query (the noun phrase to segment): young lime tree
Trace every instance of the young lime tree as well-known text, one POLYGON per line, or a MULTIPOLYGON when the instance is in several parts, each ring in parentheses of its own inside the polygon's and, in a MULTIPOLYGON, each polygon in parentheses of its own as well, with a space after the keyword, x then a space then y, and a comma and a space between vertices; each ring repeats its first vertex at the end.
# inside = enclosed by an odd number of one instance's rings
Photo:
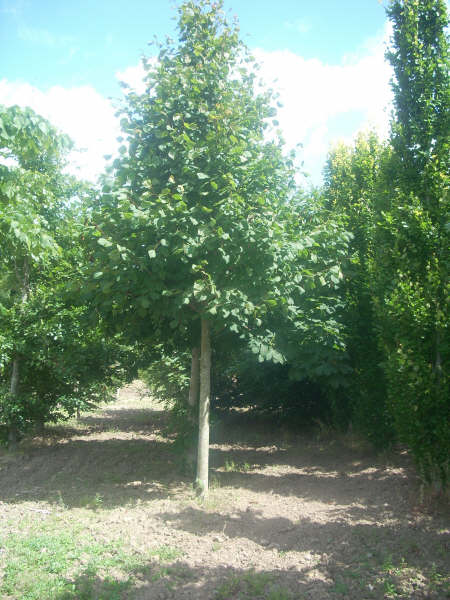
MULTIPOLYGON (((239 39, 237 26, 227 22, 222 11, 222 2, 201 1, 183 3, 179 10, 178 28, 179 44, 168 41, 160 47, 156 64, 144 59, 147 90, 142 96, 130 91, 121 122, 126 139, 121 158, 114 163, 115 175, 93 212, 93 231, 97 238, 94 277, 99 308, 126 327, 136 338, 146 336, 149 342, 176 342, 181 349, 200 348, 199 431, 196 485, 201 496, 208 491, 209 423, 211 350, 219 337, 267 336, 261 317, 272 303, 279 302, 284 292, 281 283, 286 255, 284 222, 289 209, 287 203, 294 186, 292 161, 283 155, 281 141, 267 141, 266 129, 277 125, 269 93, 256 91, 256 71, 245 47, 239 39)), ((193 382, 190 402, 197 392, 193 382)))

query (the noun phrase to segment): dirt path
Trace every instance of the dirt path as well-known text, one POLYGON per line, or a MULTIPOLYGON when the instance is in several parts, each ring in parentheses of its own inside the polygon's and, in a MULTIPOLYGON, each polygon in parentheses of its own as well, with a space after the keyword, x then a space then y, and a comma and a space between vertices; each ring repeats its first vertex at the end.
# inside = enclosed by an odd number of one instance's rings
POLYGON ((347 440, 297 436, 236 422, 217 427, 213 433, 210 501, 203 506, 194 498, 190 480, 182 475, 163 428, 167 416, 161 408, 147 397, 140 383, 122 389, 116 403, 63 426, 50 427, 45 436, 24 442, 16 454, 0 451, 0 599, 53 599, 208 599, 324 600, 342 598, 355 600, 393 598, 450 598, 448 572, 450 541, 448 519, 442 509, 431 513, 419 510, 418 485, 404 453, 383 461, 347 440), (29 555, 43 557, 41 571, 50 570, 37 594, 38 576, 26 562, 29 555))

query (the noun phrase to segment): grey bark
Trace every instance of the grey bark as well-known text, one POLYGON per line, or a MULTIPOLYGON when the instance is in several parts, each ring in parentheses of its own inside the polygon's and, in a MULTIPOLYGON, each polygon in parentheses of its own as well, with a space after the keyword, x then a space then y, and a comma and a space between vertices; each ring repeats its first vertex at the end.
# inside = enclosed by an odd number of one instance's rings
POLYGON ((191 367, 190 384, 188 402, 189 406, 193 408, 197 406, 199 394, 200 372, 200 352, 198 347, 193 347, 192 352, 191 367))
MULTIPOLYGON (((12 364, 12 370, 10 384, 10 394, 14 399, 18 394, 20 378, 20 359, 17 357, 15 357, 12 364)), ((18 442, 18 434, 17 427, 13 424, 11 424, 8 431, 8 448, 15 448, 18 442)))
MULTIPOLYGON (((17 397, 19 392, 20 378, 20 359, 17 355, 13 358, 10 385, 10 394, 12 398, 17 397)), ((23 275, 20 280, 17 270, 16 274, 21 284, 21 306, 23 307, 27 302, 29 291, 29 275, 28 262, 25 260, 23 267, 23 275)), ((8 443, 9 447, 16 447, 18 440, 18 430, 16 424, 11 424, 8 433, 8 443)))
POLYGON ((209 448, 209 426, 211 370, 211 352, 210 331, 209 322, 202 318, 201 323, 201 345, 200 368, 199 420, 199 427, 197 465, 196 489, 198 494, 201 498, 205 498, 208 494, 209 448))
POLYGON ((19 383, 20 377, 19 379, 20 369, 20 360, 17 356, 13 361, 12 365, 12 369, 10 385, 10 396, 17 396, 19 387, 19 383))
POLYGON ((187 401, 187 416, 190 426, 190 430, 186 435, 184 451, 182 459, 182 468, 186 475, 194 476, 196 472, 197 454, 197 445, 195 437, 195 432, 197 424, 197 419, 196 412, 198 409, 200 376, 200 348, 197 346, 192 348, 191 368, 189 393, 187 401))

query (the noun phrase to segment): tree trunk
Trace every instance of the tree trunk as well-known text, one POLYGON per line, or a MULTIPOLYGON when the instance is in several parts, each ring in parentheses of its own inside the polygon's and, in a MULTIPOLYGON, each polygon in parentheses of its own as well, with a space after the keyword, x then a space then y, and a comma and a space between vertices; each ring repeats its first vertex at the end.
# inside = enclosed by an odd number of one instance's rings
POLYGON ((184 452, 182 459, 183 469, 186 475, 194 476, 196 472, 197 456, 197 445, 195 435, 195 431, 197 427, 197 414, 199 398, 200 368, 200 350, 198 346, 192 347, 192 354, 190 380, 189 395, 187 401, 187 418, 189 422, 189 427, 186 433, 184 452))
POLYGON ((11 377, 10 386, 10 396, 16 397, 18 393, 19 385, 19 379, 20 361, 18 357, 15 357, 13 360, 11 377))
POLYGON ((200 351, 198 347, 193 347, 192 350, 191 368, 189 393, 188 402, 189 407, 193 410, 197 406, 199 397, 200 371, 200 351))
POLYGON ((199 432, 198 443, 197 466, 197 474, 195 486, 198 494, 201 498, 205 498, 208 493, 209 444, 209 427, 210 393, 211 361, 211 350, 209 322, 202 318, 201 323, 201 345, 200 368, 200 384, 199 407, 199 432))
MULTIPOLYGON (((11 377, 10 386, 10 394, 12 398, 17 397, 19 388, 20 374, 20 359, 16 356, 13 360, 11 377)), ((13 448, 18 444, 18 434, 16 425, 11 424, 9 428, 8 435, 8 447, 13 448)))
MULTIPOLYGON (((13 399, 17 398, 19 392, 20 376, 20 359, 17 354, 13 359, 10 386, 10 395, 13 399)), ((22 277, 21 278, 16 268, 16 276, 21 285, 21 308, 22 310, 27 301, 29 292, 29 272, 28 261, 24 260, 22 277)), ((8 433, 8 445, 12 448, 16 446, 18 441, 18 429, 16 424, 11 424, 8 433)))

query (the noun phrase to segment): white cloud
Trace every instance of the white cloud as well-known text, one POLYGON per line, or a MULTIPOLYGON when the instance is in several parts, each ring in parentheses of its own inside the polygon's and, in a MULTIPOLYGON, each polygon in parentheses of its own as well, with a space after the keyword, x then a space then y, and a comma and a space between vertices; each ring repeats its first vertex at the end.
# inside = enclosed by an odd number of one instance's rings
POLYGON ((145 71, 142 63, 135 66, 131 66, 127 67, 124 71, 119 71, 116 73, 116 77, 119 81, 124 83, 128 85, 133 90, 140 94, 144 93, 145 89, 145 85, 144 81, 145 71))
POLYGON ((389 30, 387 26, 384 32, 365 46, 358 55, 346 57, 341 64, 331 65, 316 59, 306 59, 287 50, 269 52, 259 49, 253 52, 261 66, 260 75, 280 96, 279 100, 283 105, 279 110, 277 118, 288 146, 293 148, 299 143, 304 144, 300 154, 305 163, 305 170, 310 172, 314 182, 318 182, 330 146, 340 137, 348 141, 361 129, 374 128, 382 136, 387 136, 391 98, 390 81, 391 69, 384 59, 385 42, 389 37, 389 30))
MULTIPOLYGON (((127 67, 125 70, 116 72, 116 77, 118 81, 127 84, 131 89, 139 94, 143 94, 146 89, 144 79, 146 75, 146 71, 141 61, 138 65, 127 67)), ((157 57, 149 57, 145 59, 149 66, 154 66, 157 61, 157 57)))
POLYGON ((58 86, 53 87, 44 92, 26 83, 10 82, 3 78, 0 82, 0 104, 11 105, 28 106, 47 119, 56 127, 70 136, 75 143, 77 151, 71 153, 69 171, 81 178, 95 181, 98 175, 104 170, 105 165, 104 154, 114 154, 118 145, 116 139, 120 132, 118 120, 115 116, 115 110, 110 101, 103 97, 93 88, 89 86, 68 89, 58 86))

